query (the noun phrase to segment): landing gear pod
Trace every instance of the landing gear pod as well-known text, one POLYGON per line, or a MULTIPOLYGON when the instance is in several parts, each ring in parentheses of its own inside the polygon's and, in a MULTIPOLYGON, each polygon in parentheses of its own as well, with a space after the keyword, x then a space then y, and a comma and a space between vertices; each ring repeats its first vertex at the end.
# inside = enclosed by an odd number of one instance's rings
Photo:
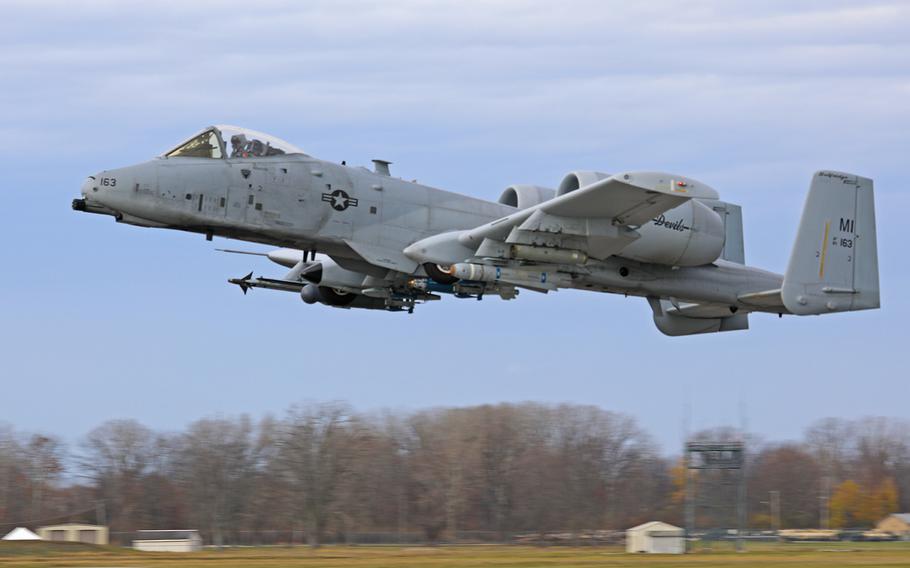
POLYGON ((313 304, 319 302, 330 306, 339 307, 346 307, 353 303, 358 294, 340 292, 330 287, 320 286, 311 283, 304 286, 301 290, 301 298, 307 304, 313 304))
POLYGON ((336 307, 344 307, 353 303, 358 296, 357 294, 340 292, 335 289, 323 286, 320 286, 318 290, 322 302, 328 305, 336 307))

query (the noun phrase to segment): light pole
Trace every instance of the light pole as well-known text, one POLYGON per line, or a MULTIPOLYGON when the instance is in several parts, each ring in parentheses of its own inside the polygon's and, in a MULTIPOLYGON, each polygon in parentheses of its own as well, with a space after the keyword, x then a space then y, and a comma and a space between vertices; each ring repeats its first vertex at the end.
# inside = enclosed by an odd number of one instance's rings
POLYGON ((831 477, 827 475, 823 479, 823 485, 822 492, 820 496, 820 517, 821 515, 820 523, 822 529, 830 529, 830 506, 829 508, 830 499, 829 495, 830 493, 831 477))
POLYGON ((775 533, 779 535, 780 527, 780 491, 776 490, 769 491, 770 502, 769 503, 771 511, 772 523, 773 523, 772 527, 775 533))
POLYGON ((776 490, 771 490, 769 493, 769 499, 766 501, 761 501, 760 504, 767 504, 769 507, 769 525, 772 531, 776 534, 780 532, 780 491, 776 490))

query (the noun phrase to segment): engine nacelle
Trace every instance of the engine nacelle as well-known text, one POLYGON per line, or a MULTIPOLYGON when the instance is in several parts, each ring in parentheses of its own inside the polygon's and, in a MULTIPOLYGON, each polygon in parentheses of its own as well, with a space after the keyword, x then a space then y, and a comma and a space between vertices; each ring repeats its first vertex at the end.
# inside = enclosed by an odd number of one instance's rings
POLYGON ((534 206, 553 198, 556 194, 555 190, 548 188, 534 185, 516 184, 508 187, 504 190, 499 199, 499 203, 521 209, 525 209, 529 207, 534 206))
POLYGON ((610 174, 593 171, 574 171, 566 175, 561 182, 555 195, 560 196, 566 194, 606 178, 610 177, 610 174))
POLYGON ((637 229, 641 237, 627 246, 620 252, 619 256, 645 262, 673 266, 698 266, 711 263, 718 259, 723 251, 725 240, 724 222, 720 215, 708 206, 696 200, 690 200, 682 205, 666 212, 637 229))

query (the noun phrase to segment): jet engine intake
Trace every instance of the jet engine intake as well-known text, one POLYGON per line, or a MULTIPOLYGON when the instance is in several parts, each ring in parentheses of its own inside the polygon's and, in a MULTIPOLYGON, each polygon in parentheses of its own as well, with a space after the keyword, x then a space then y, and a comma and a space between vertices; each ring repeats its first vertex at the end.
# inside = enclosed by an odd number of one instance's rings
POLYGON ((571 192, 596 182, 610 177, 610 174, 593 171, 574 171, 566 175, 561 182, 556 192, 556 196, 560 196, 571 192))
POLYGON ((534 206, 553 198, 556 194, 554 189, 539 186, 522 184, 516 184, 508 187, 504 190, 499 199, 499 203, 521 209, 525 209, 529 207, 534 206))

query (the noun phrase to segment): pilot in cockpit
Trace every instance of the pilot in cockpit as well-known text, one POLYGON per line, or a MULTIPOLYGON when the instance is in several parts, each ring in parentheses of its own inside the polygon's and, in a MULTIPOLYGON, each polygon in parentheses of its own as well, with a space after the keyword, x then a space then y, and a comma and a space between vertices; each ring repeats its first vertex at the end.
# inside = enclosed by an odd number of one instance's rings
POLYGON ((231 150, 231 157, 239 157, 243 156, 245 148, 247 144, 247 137, 243 134, 236 134, 231 137, 232 152, 231 150))
POLYGON ((285 151, 279 148, 273 147, 270 142, 267 145, 265 156, 272 156, 281 155, 285 154, 285 151))
POLYGON ((237 158, 263 157, 281 155, 287 152, 283 149, 272 145, 271 141, 265 142, 257 138, 248 138, 246 134, 240 133, 231 135, 230 140, 231 147, 230 158, 237 158))
POLYGON ((247 151, 248 155, 257 157, 265 155, 265 146, 261 141, 257 139, 253 139, 247 146, 247 151))

